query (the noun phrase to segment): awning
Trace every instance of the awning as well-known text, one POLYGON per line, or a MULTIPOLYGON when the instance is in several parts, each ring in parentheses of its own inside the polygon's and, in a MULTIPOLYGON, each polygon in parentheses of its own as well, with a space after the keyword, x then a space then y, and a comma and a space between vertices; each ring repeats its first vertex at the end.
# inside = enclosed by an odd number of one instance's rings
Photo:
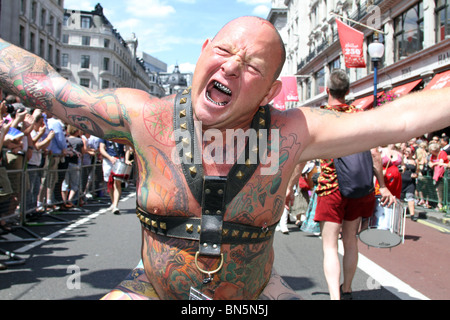
MULTIPOLYGON (((352 104, 352 105, 359 109, 364 109, 362 110, 373 108, 374 98, 374 96, 372 95, 355 100, 352 104)), ((377 93, 377 97, 379 98, 380 96, 384 94, 384 91, 382 91, 377 93)))
POLYGON ((431 81, 424 89, 425 90, 432 90, 439 89, 450 86, 450 70, 447 71, 442 73, 437 74, 431 81))
POLYGON ((364 97, 356 100, 351 104, 358 109, 365 109, 373 106, 374 98, 374 97, 375 96, 371 95, 366 97, 364 97))
POLYGON ((422 82, 422 79, 419 79, 403 85, 393 88, 390 92, 390 93, 395 95, 402 96, 407 94, 411 92, 418 84, 422 82))

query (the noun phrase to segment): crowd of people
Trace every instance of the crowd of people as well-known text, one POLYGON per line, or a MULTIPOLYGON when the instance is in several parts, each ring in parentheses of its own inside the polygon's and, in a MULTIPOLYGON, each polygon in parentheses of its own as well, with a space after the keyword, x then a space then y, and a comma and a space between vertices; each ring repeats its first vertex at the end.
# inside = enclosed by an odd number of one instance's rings
MULTIPOLYGON (((445 133, 433 136, 428 135, 412 139, 407 142, 393 144, 379 148, 382 157, 385 182, 387 187, 408 209, 407 214, 413 221, 417 221, 416 207, 434 210, 438 212, 447 212, 444 194, 444 179, 446 170, 450 167, 450 139, 445 133)), ((301 197, 306 203, 300 214, 296 214, 294 224, 301 228, 305 228, 306 223, 310 223, 314 215, 310 213, 314 205, 315 191, 317 184, 317 178, 321 171, 320 160, 308 162, 295 187, 295 196, 301 197)), ((283 227, 279 226, 278 230, 288 235, 289 231, 284 220, 283 227)), ((291 221, 292 217, 286 216, 287 221, 291 221)))
POLYGON ((49 113, 24 107, 18 98, 13 95, 8 95, 2 101, 0 107, 0 148, 2 152, 0 158, 0 226, 2 234, 11 232, 15 223, 12 218, 16 216, 17 209, 22 205, 22 211, 29 217, 36 218, 47 212, 63 209, 69 210, 77 205, 82 206, 88 198, 92 197, 92 189, 101 195, 111 178, 114 182, 113 188, 108 190, 112 204, 110 210, 115 214, 121 214, 118 205, 121 194, 121 180, 114 180, 114 175, 111 171, 113 165, 119 158, 131 166, 132 150, 120 144, 110 142, 91 135, 61 121, 55 118, 49 113), (93 184, 94 164, 103 164, 103 173, 100 188, 94 188, 93 184), (21 203, 21 197, 25 197, 21 203))

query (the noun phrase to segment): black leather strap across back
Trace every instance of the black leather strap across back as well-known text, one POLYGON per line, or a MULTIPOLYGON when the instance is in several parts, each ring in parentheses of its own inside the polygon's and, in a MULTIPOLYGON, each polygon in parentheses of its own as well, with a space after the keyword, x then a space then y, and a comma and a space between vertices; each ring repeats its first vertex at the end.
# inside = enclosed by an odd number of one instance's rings
MULTIPOLYGON (((221 246, 224 237, 228 240, 233 238, 224 227, 223 217, 227 206, 242 189, 252 176, 260 164, 260 154, 265 154, 268 145, 270 122, 269 106, 260 107, 252 121, 251 129, 243 136, 236 135, 237 139, 241 138, 246 139, 245 153, 241 155, 231 169, 227 177, 213 176, 204 176, 202 160, 202 131, 201 125, 195 125, 193 118, 193 112, 190 88, 176 95, 174 111, 174 133, 177 151, 186 181, 193 195, 202 208, 202 216, 198 231, 199 251, 200 255, 221 256, 221 246)), ((259 233, 257 227, 246 226, 242 228, 234 228, 235 241, 246 239, 257 241, 264 241, 270 238, 272 234, 272 227, 262 226, 259 233)), ((140 208, 140 218, 144 225, 147 220, 153 220, 144 218, 143 210, 140 208)), ((167 222, 163 222, 166 234, 170 234, 167 222)), ((186 223, 188 229, 194 230, 193 223, 186 223)), ((149 230, 156 229, 151 224, 149 230)), ((162 217, 155 220, 164 221, 162 217)), ((172 220, 168 216, 166 221, 172 220)))

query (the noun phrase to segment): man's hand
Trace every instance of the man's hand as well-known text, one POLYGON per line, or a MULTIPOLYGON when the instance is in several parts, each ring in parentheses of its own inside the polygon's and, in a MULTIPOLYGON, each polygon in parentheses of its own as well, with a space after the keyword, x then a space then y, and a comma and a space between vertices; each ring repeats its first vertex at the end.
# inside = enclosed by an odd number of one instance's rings
POLYGON ((292 206, 293 206, 295 198, 295 195, 292 189, 293 188, 288 188, 286 193, 285 208, 290 211, 292 206))
POLYGON ((395 202, 396 198, 392 194, 387 187, 381 187, 380 186, 379 191, 381 195, 381 202, 382 206, 384 206, 391 207, 395 202))

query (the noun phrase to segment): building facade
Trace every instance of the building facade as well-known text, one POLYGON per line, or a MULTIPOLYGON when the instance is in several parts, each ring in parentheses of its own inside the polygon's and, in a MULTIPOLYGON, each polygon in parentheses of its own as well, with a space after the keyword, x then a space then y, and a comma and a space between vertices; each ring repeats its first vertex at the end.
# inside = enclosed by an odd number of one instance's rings
POLYGON ((51 64, 54 69, 60 70, 62 44, 61 40, 64 10, 64 0, 2 0, 0 3, 0 37, 9 42, 15 45, 25 49, 41 57, 51 64))
POLYGON ((300 101, 294 105, 320 106, 326 103, 326 80, 330 72, 336 68, 346 69, 352 84, 348 100, 363 108, 373 102, 373 90, 374 86, 373 65, 366 49, 374 39, 374 31, 364 26, 380 30, 380 40, 385 46, 385 53, 378 71, 378 92, 385 92, 408 85, 408 92, 422 89, 435 77, 450 69, 450 0, 368 0, 364 1, 350 0, 288 0, 280 1, 274 0, 272 4, 272 12, 286 10, 287 22, 283 30, 287 52, 287 58, 284 75, 296 75, 297 79, 300 101), (345 23, 364 33, 364 51, 367 68, 347 69, 345 65, 335 20, 338 16, 345 23))
POLYGON ((103 9, 99 3, 93 11, 77 11, 69 9, 64 10, 64 19, 62 35, 61 75, 71 81, 92 89, 101 89, 125 87, 139 89, 150 93, 151 89, 150 78, 142 61, 137 55, 138 41, 134 35, 125 40, 103 14, 103 9))

